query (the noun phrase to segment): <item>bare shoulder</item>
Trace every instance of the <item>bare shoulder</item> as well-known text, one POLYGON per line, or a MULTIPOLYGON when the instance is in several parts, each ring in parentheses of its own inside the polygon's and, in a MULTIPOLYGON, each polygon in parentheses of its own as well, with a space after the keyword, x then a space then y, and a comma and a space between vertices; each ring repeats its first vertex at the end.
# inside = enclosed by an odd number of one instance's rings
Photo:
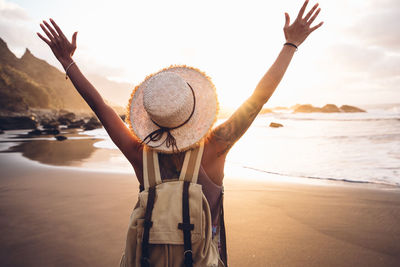
POLYGON ((220 156, 226 155, 232 146, 240 139, 250 126, 260 111, 264 103, 258 99, 257 95, 253 95, 244 102, 226 121, 216 127, 210 134, 209 138, 209 142, 215 147, 217 155, 220 156))

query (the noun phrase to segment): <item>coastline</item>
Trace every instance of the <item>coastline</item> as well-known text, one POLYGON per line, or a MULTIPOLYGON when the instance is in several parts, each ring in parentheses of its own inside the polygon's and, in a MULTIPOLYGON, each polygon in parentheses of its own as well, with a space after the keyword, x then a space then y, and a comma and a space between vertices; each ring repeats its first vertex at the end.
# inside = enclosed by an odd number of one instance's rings
MULTIPOLYGON (((9 130, 0 136, 0 154, 20 154, 24 160, 25 164, 35 163, 47 167, 52 168, 56 167, 60 168, 109 173, 114 173, 129 174, 133 173, 133 169, 128 161, 109 139, 105 139, 102 135, 99 136, 97 130, 91 131, 85 131, 73 129, 63 129, 62 132, 68 139, 61 142, 55 140, 54 136, 48 135, 32 136, 27 134, 27 130, 9 130), (111 163, 112 168, 108 167, 111 163)), ((400 183, 392 184, 383 182, 366 180, 357 180, 344 178, 313 176, 297 174, 297 175, 268 171, 245 165, 236 161, 232 161, 228 158, 225 165, 225 176, 229 179, 233 177, 245 177, 252 180, 301 184, 310 184, 331 186, 364 186, 378 188, 396 188, 400 189, 400 183)))
MULTIPOLYGON (((229 174, 225 179, 225 210, 230 266, 400 266, 400 189, 395 187, 377 186, 342 183, 298 183, 275 179, 265 180, 229 174)), ((0 264, 7 266, 117 266, 124 248, 129 216, 137 200, 138 184, 133 174, 96 171, 75 167, 52 167, 26 159, 18 153, 0 153, 0 215, 1 243, 0 264)))

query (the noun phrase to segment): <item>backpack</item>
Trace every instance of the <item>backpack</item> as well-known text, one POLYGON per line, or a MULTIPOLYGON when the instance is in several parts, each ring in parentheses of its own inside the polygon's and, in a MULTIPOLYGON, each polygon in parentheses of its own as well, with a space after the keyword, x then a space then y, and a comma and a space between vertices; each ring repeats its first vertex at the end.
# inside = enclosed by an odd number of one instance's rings
POLYGON ((156 267, 160 266, 187 267, 193 266, 198 267, 202 266, 222 267, 226 266, 225 230, 223 220, 223 207, 221 211, 221 230, 212 238, 212 232, 211 213, 208 202, 202 191, 202 186, 197 181, 204 145, 201 141, 200 146, 186 151, 181 171, 179 178, 161 180, 158 157, 157 152, 144 145, 143 150, 143 174, 144 190, 139 193, 138 201, 131 215, 127 235, 125 250, 120 261, 120 267, 156 267), (220 237, 223 245, 221 255, 225 259, 221 259, 218 246, 218 241, 220 237))

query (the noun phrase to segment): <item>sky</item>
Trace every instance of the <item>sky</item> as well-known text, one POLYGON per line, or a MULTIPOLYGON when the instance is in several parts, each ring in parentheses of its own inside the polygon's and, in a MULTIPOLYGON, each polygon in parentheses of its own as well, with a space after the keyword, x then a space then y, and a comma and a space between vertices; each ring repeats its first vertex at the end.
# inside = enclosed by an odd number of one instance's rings
MULTIPOLYGON (((40 30, 39 24, 44 19, 53 18, 68 37, 78 30, 77 49, 74 58, 84 73, 101 75, 115 81, 132 83, 132 89, 148 75, 172 64, 184 64, 199 68, 211 77, 216 86, 221 107, 237 108, 253 91, 258 82, 277 57, 285 41, 283 32, 284 12, 288 12, 293 22, 304 0, 258 1, 218 1, 206 0, 200 1, 184 0, 180 1, 86 0, 0 0, 0 36, 17 56, 21 56, 28 47, 33 54, 62 69, 46 44, 35 35, 40 30)), ((281 83, 265 107, 284 106, 309 103, 320 107, 328 103, 358 105, 400 102, 400 0, 319 0, 321 12, 314 24, 324 21, 324 25, 310 35, 297 51, 281 83)), ((116 90, 115 94, 125 95, 128 102, 129 92, 116 90)), ((308 9, 316 2, 310 1, 308 9)), ((121 101, 120 105, 127 105, 121 101)))

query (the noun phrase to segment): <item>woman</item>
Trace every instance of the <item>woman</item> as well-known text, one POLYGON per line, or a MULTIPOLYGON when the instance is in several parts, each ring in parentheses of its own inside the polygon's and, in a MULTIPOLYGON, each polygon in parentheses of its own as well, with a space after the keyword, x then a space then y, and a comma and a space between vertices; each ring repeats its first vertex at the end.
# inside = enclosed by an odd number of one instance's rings
MULTIPOLYGON (((204 149, 200 164, 199 181, 203 186, 203 190, 211 210, 214 232, 219 231, 220 220, 219 203, 221 198, 224 173, 224 163, 228 152, 232 146, 247 130, 263 106, 269 99, 281 80, 298 46, 300 46, 310 33, 319 28, 323 23, 310 27, 320 12, 317 4, 303 17, 309 0, 306 0, 301 8, 295 21, 290 26, 290 16, 285 12, 284 34, 286 41, 276 60, 258 84, 253 93, 235 112, 229 119, 214 129, 211 129, 212 124, 206 124, 210 131, 204 138, 204 149)), ((162 178, 174 176, 181 170, 186 150, 192 147, 179 147, 179 143, 172 134, 175 128, 167 128, 159 125, 153 121, 159 128, 144 135, 139 136, 138 129, 129 129, 111 107, 106 104, 99 93, 80 71, 77 65, 72 59, 76 46, 77 31, 73 35, 70 43, 56 23, 50 18, 51 25, 45 21, 40 26, 48 38, 38 33, 39 37, 49 46, 66 71, 66 73, 78 91, 98 117, 112 140, 122 152, 132 165, 142 189, 145 187, 143 175, 143 153, 146 143, 155 148, 151 143, 162 142, 163 149, 159 150, 159 162, 162 178)), ((194 88, 188 83, 182 86, 191 89, 195 98, 194 88)), ((131 116, 129 123, 135 124, 137 118, 131 116)), ((192 140, 193 145, 202 140, 192 140)), ((187 120, 191 120, 191 113, 187 120)), ((195 108, 193 103, 192 114, 195 108)))

